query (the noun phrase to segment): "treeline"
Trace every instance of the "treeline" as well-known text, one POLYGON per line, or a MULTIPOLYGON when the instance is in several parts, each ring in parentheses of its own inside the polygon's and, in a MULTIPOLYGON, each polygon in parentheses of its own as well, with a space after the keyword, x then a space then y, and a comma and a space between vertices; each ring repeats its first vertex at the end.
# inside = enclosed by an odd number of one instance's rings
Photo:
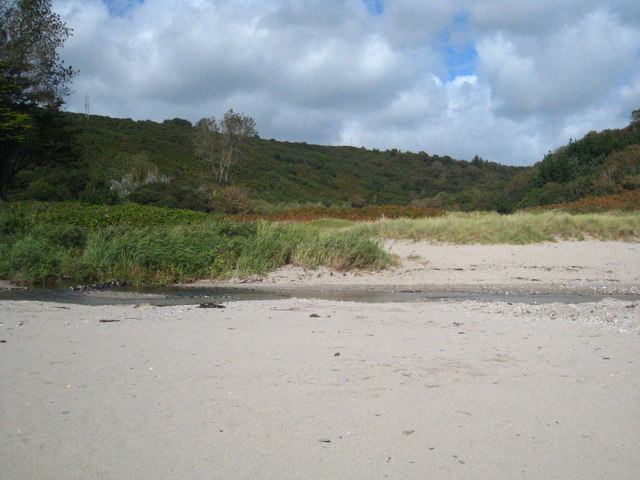
POLYGON ((230 182, 221 186, 214 169, 195 155, 193 141, 197 129, 186 119, 174 119, 157 122, 63 113, 65 131, 72 132, 76 141, 73 162, 56 163, 55 159, 29 164, 16 176, 8 191, 8 198, 14 200, 77 200, 99 204, 110 204, 127 201, 156 206, 236 213, 273 213, 274 209, 312 204, 329 206, 342 205, 361 207, 367 205, 394 204, 459 209, 491 208, 494 193, 513 179, 524 168, 505 166, 476 157, 473 161, 454 160, 450 157, 400 151, 396 149, 381 151, 362 148, 324 146, 250 138, 245 142, 241 159, 230 173, 230 182))
POLYGON ((595 197, 621 193, 640 188, 640 126, 639 111, 633 111, 631 124, 622 129, 607 130, 589 133, 579 140, 571 140, 569 144, 549 154, 534 167, 534 173, 524 196, 518 203, 518 207, 528 207, 573 202, 585 197, 595 197))
POLYGON ((32 140, 24 142, 24 164, 8 187, 9 200, 30 200, 52 201, 75 200, 93 204, 115 204, 125 202, 211 212, 273 214, 281 210, 305 206, 356 206, 391 204, 464 211, 489 210, 507 213, 517 209, 576 201, 582 198, 616 194, 640 188, 640 123, 632 121, 626 128, 590 133, 547 155, 541 162, 530 168, 505 166, 476 157, 471 162, 444 156, 390 150, 382 151, 351 147, 335 147, 249 138, 243 147, 242 159, 234 166, 228 183, 221 185, 213 168, 195 155, 193 141, 196 129, 187 119, 174 119, 157 122, 63 113, 42 109, 33 115, 34 127, 27 132, 32 140))

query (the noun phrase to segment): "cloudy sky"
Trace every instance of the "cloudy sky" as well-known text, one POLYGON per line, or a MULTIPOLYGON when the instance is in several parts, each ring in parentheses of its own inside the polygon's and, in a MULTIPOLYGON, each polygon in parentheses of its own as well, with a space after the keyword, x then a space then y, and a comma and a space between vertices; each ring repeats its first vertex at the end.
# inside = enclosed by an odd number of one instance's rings
POLYGON ((80 72, 67 105, 69 111, 84 112, 85 95, 89 95, 92 114, 157 120, 178 117, 195 121, 206 116, 221 116, 229 107, 255 118, 260 137, 323 144, 391 148, 470 159, 475 155, 505 164, 529 165, 542 159, 545 153, 591 131, 628 125, 631 111, 640 108, 640 2, 636 0, 53 0, 53 7, 74 31, 60 55, 80 72))

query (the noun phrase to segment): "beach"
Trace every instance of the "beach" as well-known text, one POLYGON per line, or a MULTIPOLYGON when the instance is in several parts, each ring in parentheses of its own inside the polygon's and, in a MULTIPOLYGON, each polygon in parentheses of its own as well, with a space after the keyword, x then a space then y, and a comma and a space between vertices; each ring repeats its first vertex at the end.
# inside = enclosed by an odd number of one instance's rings
POLYGON ((423 288, 427 289, 470 288, 498 291, 594 292, 607 298, 579 303, 523 303, 506 301, 448 300, 373 303, 297 298, 225 302, 222 308, 200 308, 196 305, 160 306, 149 303, 98 306, 28 301, 0 301, 0 458, 3 479, 425 479, 530 479, 577 478, 627 479, 640 477, 640 301, 608 297, 610 293, 637 294, 640 283, 640 245, 620 242, 558 242, 524 246, 437 245, 395 241, 384 246, 398 258, 398 265, 386 271, 345 273, 287 267, 261 278, 236 279, 224 284, 247 288, 423 288))
MULTIPOLYGON (((452 286, 463 289, 477 289, 486 288, 500 291, 515 290, 531 292, 540 291, 557 291, 623 292, 640 293, 640 243, 605 241, 562 241, 523 245, 438 244, 405 240, 386 240, 382 246, 398 260, 397 265, 378 272, 332 272, 324 268, 309 270, 291 266, 282 268, 265 276, 215 283, 223 286, 276 287, 315 288, 319 287, 340 288, 381 286, 422 287, 433 289, 452 286)), ((213 285, 210 281, 195 282, 194 286, 213 285)))

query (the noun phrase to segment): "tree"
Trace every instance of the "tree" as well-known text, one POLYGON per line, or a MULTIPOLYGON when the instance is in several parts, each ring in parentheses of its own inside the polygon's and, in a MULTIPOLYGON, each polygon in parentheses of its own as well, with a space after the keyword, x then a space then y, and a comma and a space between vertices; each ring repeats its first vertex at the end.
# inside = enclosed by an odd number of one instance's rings
POLYGON ((26 166, 38 160, 28 155, 28 149, 23 148, 29 131, 33 129, 37 112, 43 109, 55 112, 59 110, 65 96, 69 94, 69 82, 77 73, 73 68, 64 64, 57 52, 71 33, 71 29, 66 26, 58 14, 52 11, 51 0, 0 0, 0 162, 0 199, 6 199, 7 189, 17 173, 26 166))
POLYGON ((223 186, 229 183, 231 170, 244 156, 243 148, 247 140, 258 135, 255 129, 255 122, 252 117, 237 113, 231 109, 224 114, 222 119, 218 121, 215 117, 203 118, 196 123, 196 129, 193 140, 194 150, 197 157, 211 166, 218 184, 223 186))
POLYGON ((640 109, 638 109, 633 111, 632 110, 631 119, 631 124, 634 125, 640 125, 640 109))

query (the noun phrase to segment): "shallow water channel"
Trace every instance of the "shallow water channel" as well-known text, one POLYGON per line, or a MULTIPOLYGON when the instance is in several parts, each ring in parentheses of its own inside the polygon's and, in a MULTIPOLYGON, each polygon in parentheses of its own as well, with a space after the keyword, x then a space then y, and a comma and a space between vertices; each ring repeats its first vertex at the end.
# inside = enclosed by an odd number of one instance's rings
POLYGON ((185 305, 251 300, 270 300, 292 298, 317 299, 325 300, 382 303, 391 302, 423 302, 447 300, 456 301, 474 300, 481 301, 500 301, 516 303, 541 304, 558 302, 568 304, 596 302, 606 298, 613 298, 628 301, 640 301, 640 294, 605 294, 586 292, 534 292, 484 291, 476 289, 436 288, 431 286, 423 288, 377 287, 338 289, 316 288, 288 289, 264 288, 214 288, 172 287, 122 287, 94 290, 82 290, 37 288, 0 290, 0 300, 13 300, 70 303, 88 305, 132 305, 144 303, 160 306, 185 305))

